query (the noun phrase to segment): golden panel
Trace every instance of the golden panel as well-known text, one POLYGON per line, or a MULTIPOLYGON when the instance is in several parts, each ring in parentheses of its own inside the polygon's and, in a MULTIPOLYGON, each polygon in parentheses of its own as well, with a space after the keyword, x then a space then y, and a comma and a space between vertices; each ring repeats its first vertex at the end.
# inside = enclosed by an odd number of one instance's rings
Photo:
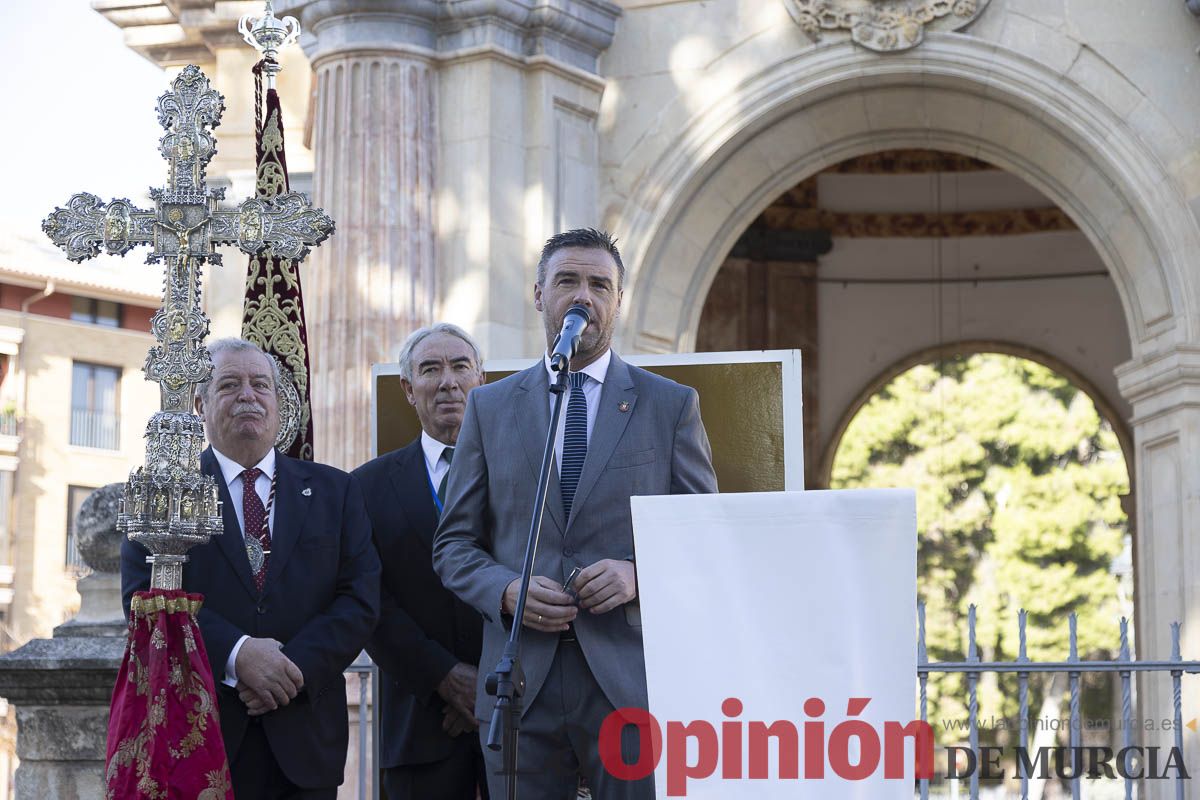
MULTIPOLYGON (((649 371, 695 388, 699 394, 702 417, 712 446, 714 467, 721 492, 781 491, 785 489, 783 371, 781 362, 762 362, 672 365, 644 367, 649 371)), ((420 427, 415 412, 404 396, 399 374, 376 375, 374 390, 377 417, 376 452, 382 454, 406 445, 419 435, 420 427)), ((495 382, 513 373, 488 370, 489 382, 495 382)))
MULTIPOLYGON (((412 442, 421 432, 419 421, 413 408, 407 400, 401 384, 401 378, 398 373, 377 375, 373 389, 373 402, 375 406, 377 423, 376 428, 375 454, 380 455, 400 448, 412 442)), ((502 376, 489 373, 489 378, 495 380, 502 376)))

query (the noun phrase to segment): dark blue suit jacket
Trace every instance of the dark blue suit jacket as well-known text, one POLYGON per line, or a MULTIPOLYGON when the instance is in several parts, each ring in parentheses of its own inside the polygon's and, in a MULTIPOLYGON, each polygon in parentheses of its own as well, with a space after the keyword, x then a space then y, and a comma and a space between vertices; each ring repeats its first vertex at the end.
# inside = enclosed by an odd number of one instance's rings
MULTIPOLYGON (((273 638, 285 644, 283 650, 304 675, 304 688, 290 704, 263 716, 262 725, 281 769, 290 781, 303 788, 333 787, 342 783, 348 736, 348 719, 343 672, 365 646, 379 612, 379 561, 370 539, 370 526, 358 482, 341 470, 276 454, 277 481, 271 555, 263 594, 256 592, 237 518, 215 456, 207 448, 200 459, 203 473, 216 477, 223 506, 224 534, 190 550, 184 570, 184 589, 205 595, 198 620, 217 687, 222 735, 232 765, 250 719, 235 690, 222 684, 229 654, 241 635, 273 638)), ((145 548, 126 539, 122 548, 122 591, 127 616, 132 593, 150 586, 145 548)))
POLYGON ((483 623, 478 613, 443 587, 432 566, 432 540, 439 519, 419 437, 406 447, 378 457, 354 471, 366 497, 375 543, 383 565, 380 620, 367 650, 382 669, 380 766, 384 768, 428 763, 445 759, 458 747, 478 748, 478 737, 470 732, 451 739, 442 729, 444 700, 435 693, 439 683, 456 663, 479 664, 483 623))

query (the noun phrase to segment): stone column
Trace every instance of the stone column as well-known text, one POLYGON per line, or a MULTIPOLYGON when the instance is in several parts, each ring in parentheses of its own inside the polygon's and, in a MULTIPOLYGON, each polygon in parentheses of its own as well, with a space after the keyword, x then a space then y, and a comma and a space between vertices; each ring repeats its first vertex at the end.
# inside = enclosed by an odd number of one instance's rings
MULTIPOLYGON (((1185 660, 1200 660, 1200 538, 1196 533, 1195 522, 1200 516, 1200 349, 1192 344, 1130 362, 1117 369, 1120 391, 1133 407, 1137 519, 1135 528, 1136 646, 1138 660, 1167 660, 1172 656, 1171 622, 1182 622, 1182 655, 1185 660)), ((1161 766, 1175 740, 1174 731, 1161 731, 1163 721, 1173 719, 1173 690, 1169 674, 1140 675, 1137 716, 1153 723, 1157 730, 1141 732, 1142 745, 1164 747, 1159 760, 1161 766)), ((1183 723, 1195 717, 1200 697, 1200 676, 1183 676, 1183 723)), ((1200 764, 1200 746, 1194 733, 1184 730, 1184 762, 1195 781, 1200 764)), ((1175 798, 1173 781, 1145 781, 1148 798, 1175 798)))
POLYGON ((97 490, 83 503, 77 523, 81 556, 95 572, 79 581, 78 587, 82 600, 79 615, 55 629, 52 638, 35 640, 0 658, 0 694, 16 707, 18 768, 14 779, 17 798, 60 798, 70 800, 104 797, 104 761, 110 698, 124 652, 126 625, 120 601, 120 537, 116 530, 117 501, 123 485, 118 483, 97 490))
POLYGON ((620 8, 605 0, 515 0, 501 4, 470 0, 289 0, 280 11, 299 15, 317 82, 313 121, 314 199, 337 220, 338 233, 313 255, 305 275, 312 356, 317 459, 352 468, 370 457, 370 364, 395 360, 402 341, 410 331, 437 318, 461 324, 476 335, 488 358, 533 355, 541 345, 540 320, 531 308, 533 269, 543 240, 560 228, 603 225, 597 210, 598 155, 596 121, 603 82, 596 74, 599 55, 611 41, 620 8))
POLYGON ((334 237, 310 256, 305 278, 317 460, 348 469, 356 467, 370 456, 370 364, 394 360, 407 333, 432 321, 436 293, 433 200, 437 146, 435 97, 437 78, 433 64, 437 2, 415 0, 320 0, 283 4, 283 11, 299 15, 316 80, 313 138, 315 158, 313 201, 332 215, 338 227, 334 237))

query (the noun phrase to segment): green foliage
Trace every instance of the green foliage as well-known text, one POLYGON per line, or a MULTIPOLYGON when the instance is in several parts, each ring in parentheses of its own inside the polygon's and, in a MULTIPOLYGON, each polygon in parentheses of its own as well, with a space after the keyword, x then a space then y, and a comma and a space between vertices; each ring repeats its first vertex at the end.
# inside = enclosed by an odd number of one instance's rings
MULTIPOLYGON (((968 605, 978 605, 978 641, 983 659, 1007 660, 1018 656, 1017 610, 1029 610, 1028 655, 1033 660, 1065 660, 1068 649, 1067 615, 1077 612, 1079 653, 1083 658, 1114 647, 1119 613, 1117 579, 1110 570, 1128 535, 1119 496, 1128 492, 1128 474, 1116 435, 1086 394, 1049 368, 1027 360, 999 354, 979 354, 916 367, 895 378, 865 405, 849 426, 834 460, 832 487, 912 487, 917 490, 919 594, 926 604, 927 645, 931 661, 965 658, 968 605)), ((963 680, 943 676, 930 683, 930 719, 965 719, 963 680)), ((1015 679, 1003 678, 987 692, 994 713, 1016 716, 1015 679)))

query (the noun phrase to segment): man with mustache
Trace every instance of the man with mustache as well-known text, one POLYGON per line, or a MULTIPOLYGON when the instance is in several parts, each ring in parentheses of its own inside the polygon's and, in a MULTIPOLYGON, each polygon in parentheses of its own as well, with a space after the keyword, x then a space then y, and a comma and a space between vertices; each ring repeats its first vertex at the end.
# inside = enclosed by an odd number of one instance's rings
MULTIPOLYGON (((378 617, 380 568, 361 491, 355 478, 331 467, 290 458, 274 448, 280 427, 278 408, 279 371, 276 362, 254 344, 238 339, 221 339, 208 344, 214 367, 209 381, 197 388, 196 408, 204 419, 210 446, 201 456, 202 471, 216 479, 222 503, 224 532, 206 544, 192 548, 184 568, 183 589, 206 596, 198 620, 217 685, 221 730, 230 764, 235 797, 268 800, 334 800, 343 778, 348 739, 348 719, 343 672, 364 647, 378 617)), ((126 539, 122 551, 122 586, 127 616, 132 593, 149 587, 145 548, 126 539)))
POLYGON ((465 331, 446 322, 412 332, 400 350, 401 385, 421 424, 422 434, 408 445, 370 461, 354 472, 365 492, 375 543, 383 565, 380 620, 367 650, 382 669, 380 764, 388 800, 475 800, 480 789, 485 800, 488 792, 473 705, 482 634, 480 614, 443 587, 431 565, 432 540, 445 499, 446 485, 469 393, 485 381, 477 345, 465 331))
MULTIPOLYGON (((623 362, 609 347, 623 296, 624 267, 615 243, 605 232, 582 228, 557 234, 544 245, 533 290, 534 308, 542 314, 549 352, 571 305, 586 306, 592 318, 570 363, 569 389, 556 443, 542 531, 523 619, 513 620, 540 464, 551 414, 551 362, 547 356, 528 369, 470 394, 450 477, 446 504, 434 545, 434 566, 446 586, 480 611, 486 621, 480 671, 491 671, 499 660, 512 624, 524 624, 522 664, 526 681, 518 760, 520 796, 558 800, 575 796, 578 775, 583 775, 597 800, 643 800, 655 796, 652 778, 630 783, 608 774, 601 765, 597 745, 600 725, 616 708, 648 706, 630 501, 632 495, 716 492, 717 485, 695 391, 623 362)), ((505 796, 501 754, 487 750, 488 776, 493 797, 505 796)), ((638 731, 629 726, 622 731, 622 757, 628 765, 638 762, 638 731)), ((479 682, 475 711, 480 720, 490 720, 494 701, 479 682)))

